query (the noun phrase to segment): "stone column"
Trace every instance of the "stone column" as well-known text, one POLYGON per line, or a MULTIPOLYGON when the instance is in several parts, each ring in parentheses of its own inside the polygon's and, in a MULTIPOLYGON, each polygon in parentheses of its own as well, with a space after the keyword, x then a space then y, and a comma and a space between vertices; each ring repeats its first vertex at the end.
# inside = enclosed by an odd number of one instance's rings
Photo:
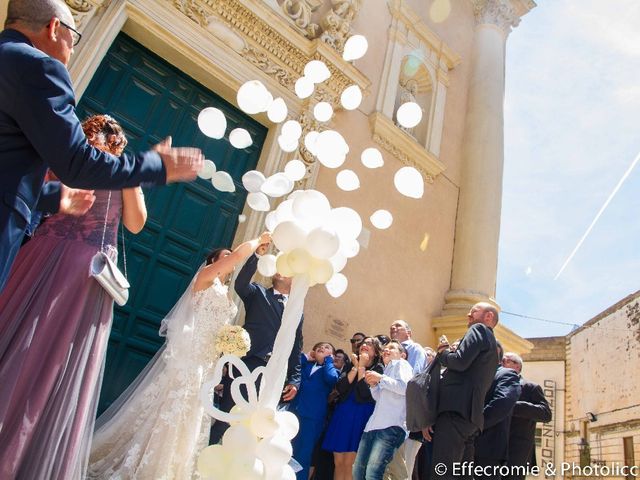
MULTIPOLYGON (((501 207, 504 152, 503 137, 503 115, 506 39, 512 28, 518 25, 521 16, 536 5, 532 0, 472 0, 476 21, 471 59, 471 70, 462 154, 462 167, 459 206, 457 216, 451 285, 451 289, 445 296, 443 316, 432 320, 437 335, 450 331, 455 338, 466 329, 466 315, 471 305, 479 301, 488 301, 494 303, 501 207)), ((526 342, 511 348, 515 351, 526 351, 528 342, 502 327, 502 337, 509 337, 510 343, 526 342)))

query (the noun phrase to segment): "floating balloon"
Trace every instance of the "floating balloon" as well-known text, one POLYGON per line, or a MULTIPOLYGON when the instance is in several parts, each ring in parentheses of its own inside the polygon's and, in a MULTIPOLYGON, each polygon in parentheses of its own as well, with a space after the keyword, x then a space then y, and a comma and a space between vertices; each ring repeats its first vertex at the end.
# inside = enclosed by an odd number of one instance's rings
POLYGON ((276 257, 270 254, 268 255, 263 255, 259 258, 257 268, 261 275, 265 277, 271 277, 277 272, 276 261, 276 257))
POLYGON ((429 9, 429 16, 433 22, 437 23, 441 23, 449 17, 451 10, 451 5, 450 0, 434 0, 434 1, 429 9))
POLYGON ((359 242, 355 239, 341 239, 340 254, 343 255, 347 258, 352 258, 358 255, 360 248, 359 242))
POLYGON ((286 152, 290 153, 294 151, 298 148, 298 141, 297 139, 293 139, 287 138, 281 135, 278 138, 278 143, 281 149, 286 152))
POLYGON ((242 128, 236 128, 230 132, 229 136, 229 140, 232 145, 237 149, 243 149, 251 146, 253 142, 251 136, 248 131, 242 128))
POLYGON ((320 83, 330 78, 330 72, 325 63, 321 61, 317 60, 312 60, 305 65, 304 72, 304 76, 309 79, 314 84, 320 83))
POLYGON ((332 265, 327 259, 323 260, 313 259, 310 266, 309 271, 309 277, 312 283, 321 284, 325 284, 334 274, 332 265))
POLYGON ((352 35, 345 43, 343 54, 343 59, 347 61, 357 60, 363 56, 366 52, 368 48, 368 43, 366 38, 362 35, 352 35))
POLYGON ((199 127, 203 134, 211 138, 220 139, 224 136, 227 126, 226 118, 221 110, 213 107, 207 107, 199 113, 197 122, 199 127))
POLYGON ((361 161, 364 166, 371 169, 383 167, 384 161, 381 152, 375 148, 371 147, 364 150, 361 155, 361 161))
POLYGON ((278 222, 290 221, 294 221, 295 219, 292 208, 293 206, 293 199, 289 198, 277 206, 276 213, 278 222))
POLYGON ((293 120, 289 120, 283 124, 281 131, 281 136, 289 140, 293 140, 298 141, 302 133, 302 128, 299 122, 293 120))
POLYGON ((346 265, 347 262, 347 258, 342 254, 338 252, 338 253, 334 254, 329 260, 332 264, 334 272, 339 272, 343 270, 346 265))
POLYGON ((245 222, 246 220, 246 215, 242 214, 241 213, 238 217, 238 223, 241 224, 245 222))
POLYGON ((272 102, 267 111, 267 115, 270 120, 275 123, 279 123, 285 120, 288 114, 288 110, 286 104, 282 98, 278 97, 272 102))
POLYGON ((268 197, 264 193, 260 192, 252 192, 247 195, 247 203, 252 210, 261 211, 265 211, 265 212, 270 210, 270 205, 268 197))
POLYGON ((276 264, 278 273, 285 277, 293 277, 295 274, 289 265, 288 260, 288 254, 281 252, 276 259, 276 264))
POLYGON ((294 186, 294 182, 283 173, 279 172, 269 177, 261 186, 261 191, 267 195, 274 198, 281 197, 291 192, 294 186))
MULTIPOLYGON (((306 248, 312 256, 318 259, 327 259, 333 256, 338 250, 340 246, 340 240, 335 231, 323 226, 311 230, 307 236, 306 243, 306 248)), ((316 282, 320 284, 325 282, 316 282)))
POLYGON ((250 115, 252 115, 267 111, 273 100, 271 93, 267 89, 259 80, 253 80, 245 83, 240 87, 237 93, 237 103, 241 110, 250 115))
POLYGON ((412 128, 416 126, 421 121, 422 117, 422 109, 417 103, 413 102, 406 102, 399 107, 396 113, 396 117, 401 126, 408 128, 412 128))
POLYGON ((262 184, 266 181, 265 177, 263 173, 256 170, 252 170, 246 172, 242 177, 242 181, 243 185, 247 191, 251 193, 260 192, 262 184))
POLYGON ((276 211, 271 211, 266 215, 265 220, 265 226, 268 231, 272 232, 278 224, 279 222, 278 218, 277 213, 276 211))
POLYGON ((337 175, 336 180, 337 186, 341 189, 345 191, 352 191, 357 190, 360 186, 360 182, 358 177, 356 173, 351 170, 346 169, 341 171, 337 175))
POLYGON ((303 76, 296 81, 294 87, 295 92, 297 96, 301 99, 307 98, 313 94, 314 88, 314 83, 306 77, 303 76))
POLYGON ((370 220, 374 227, 382 230, 390 227, 393 221, 393 216, 389 211, 381 209, 382 210, 378 210, 371 215, 370 220))
POLYGON ((362 100, 362 93, 360 89, 357 85, 353 85, 348 87, 342 92, 341 97, 341 103, 343 107, 347 110, 354 110, 359 107, 362 100))
POLYGON ((199 177, 205 180, 210 180, 213 175, 216 171, 216 167, 213 161, 206 159, 205 159, 203 163, 203 167, 202 168, 198 174, 199 177))
POLYGON ((219 171, 214 173, 211 179, 213 186, 217 189, 222 192, 235 192, 235 184, 231 176, 227 172, 219 171))
POLYGON ((422 197, 424 193, 424 182, 421 174, 414 167, 401 167, 396 173, 394 177, 394 184, 399 193, 408 197, 418 199, 422 197))
POLYGON ((319 134, 315 143, 316 156, 323 165, 329 168, 339 168, 344 162, 349 149, 348 145, 340 133, 333 130, 325 130, 319 134))
POLYGON ((348 281, 347 277, 340 273, 335 273, 325 284, 327 291, 332 297, 337 298, 341 296, 346 290, 348 286, 348 281))
POLYGON ((348 207, 339 207, 331 210, 329 217, 330 224, 332 225, 342 242, 349 240, 355 240, 360 235, 362 228, 362 221, 358 213, 354 210, 348 207))
POLYGON ((310 269, 312 261, 312 257, 306 249, 302 248, 296 248, 288 253, 288 263, 292 270, 295 274, 299 274, 306 273, 310 269))
POLYGON ((284 168, 284 173, 288 178, 294 182, 302 179, 306 174, 306 168, 303 162, 299 160, 295 159, 288 162, 287 163, 284 168))
POLYGON ((292 208, 294 216, 299 220, 303 220, 311 218, 321 219, 329 213, 331 208, 328 200, 326 196, 320 192, 315 190, 306 190, 294 198, 292 208))
POLYGON ((320 132, 315 131, 311 131, 305 135, 304 140, 304 144, 306 149, 314 155, 317 155, 316 143, 319 136, 320 132))
POLYGON ((331 119, 333 113, 333 109, 330 103, 326 102, 318 102, 314 107, 313 113, 317 121, 321 122, 325 122, 331 119))
POLYGON ((278 224, 272 233, 272 239, 276 247, 283 252, 290 252, 304 245, 306 233, 298 224, 292 221, 285 221, 278 224))

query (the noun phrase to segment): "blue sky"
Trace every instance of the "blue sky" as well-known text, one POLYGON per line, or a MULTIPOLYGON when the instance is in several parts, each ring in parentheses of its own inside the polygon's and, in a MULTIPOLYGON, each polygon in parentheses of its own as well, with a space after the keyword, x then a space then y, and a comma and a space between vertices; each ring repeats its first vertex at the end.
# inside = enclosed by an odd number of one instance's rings
MULTIPOLYGON (((575 256, 558 279, 554 278, 614 188, 640 151, 640 5, 637 0, 537 0, 538 6, 526 15, 510 35, 507 44, 505 109, 505 163, 497 290, 496 298, 503 311, 580 325, 626 296, 640 289, 640 164, 636 167, 611 202, 575 256)), ((500 318, 506 325, 524 337, 563 335, 571 330, 570 326, 514 317, 506 314, 500 318)))

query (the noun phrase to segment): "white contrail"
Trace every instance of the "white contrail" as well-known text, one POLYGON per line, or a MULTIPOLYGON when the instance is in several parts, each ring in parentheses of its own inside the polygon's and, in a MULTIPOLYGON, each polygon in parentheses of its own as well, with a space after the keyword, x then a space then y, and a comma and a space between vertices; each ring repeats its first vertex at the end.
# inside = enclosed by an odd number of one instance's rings
POLYGON ((635 158, 629 168, 624 174, 607 199, 596 215, 595 217, 579 241, 554 278, 554 280, 558 279, 561 274, 577 252, 580 247, 593 228, 600 217, 627 178, 630 174, 640 159, 640 152, 635 158))

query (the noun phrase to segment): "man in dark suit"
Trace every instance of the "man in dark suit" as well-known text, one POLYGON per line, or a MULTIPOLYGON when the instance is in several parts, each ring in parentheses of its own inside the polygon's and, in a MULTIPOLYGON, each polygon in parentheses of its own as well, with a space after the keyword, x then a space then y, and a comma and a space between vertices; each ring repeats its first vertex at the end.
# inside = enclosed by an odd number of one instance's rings
MULTIPOLYGON (((235 290, 243 302, 245 309, 245 320, 244 329, 248 332, 251 342, 251 347, 246 356, 241 358, 251 371, 261 366, 265 366, 270 358, 276 337, 280 327, 283 313, 291 287, 291 278, 284 277, 277 273, 272 277, 272 288, 266 288, 258 283, 250 282, 257 270, 258 256, 254 254, 246 262, 237 276, 235 283, 235 290)), ((301 381, 300 366, 300 354, 302 350, 302 318, 296 332, 295 342, 289 357, 286 385, 283 391, 282 401, 287 402, 291 401, 297 393, 301 381)), ((229 412, 234 405, 230 392, 231 379, 226 375, 222 380, 223 390, 222 397, 220 401, 220 409, 229 412)), ((228 427, 227 423, 216 421, 213 426, 210 439, 210 443, 217 443, 228 427)), ((265 253, 269 245, 262 245, 255 251, 259 256, 265 253)))
MULTIPOLYGON (((508 465, 514 467, 536 466, 535 451, 535 431, 537 422, 547 423, 553 419, 551 409, 542 389, 538 384, 521 379, 522 390, 519 398, 514 407, 510 428, 509 437, 508 465)), ((502 362, 503 367, 515 370, 517 373, 521 373, 523 364, 521 356, 508 351, 504 356, 502 362)), ((524 479, 526 475, 511 475, 510 479, 524 479)), ((512 467, 511 472, 516 471, 512 467)))
MULTIPOLYGON (((89 145, 75 113, 75 96, 66 66, 81 36, 76 30, 74 20, 68 7, 62 0, 9 0, 5 30, 0 33, 0 193, 0 292, 4 285, 34 210, 53 213, 59 210, 62 186, 58 182, 44 184, 45 173, 49 167, 66 186, 81 188, 118 189, 146 184, 150 185, 193 179, 202 165, 202 153, 197 149, 172 149, 166 144, 153 151, 132 155, 113 156, 89 145)), ((76 199, 86 211, 92 203, 92 192, 82 192, 76 199)))
MULTIPOLYGON (((512 369, 504 367, 498 364, 494 379, 486 396, 483 414, 483 432, 475 439, 475 464, 484 467, 498 467, 504 465, 507 461, 509 445, 509 431, 512 412, 521 392, 520 377, 518 373, 512 369)), ((500 479, 499 471, 494 475, 492 470, 484 470, 489 473, 482 478, 495 479, 500 479)), ((498 344, 498 357, 502 358, 503 348, 498 344)))
POLYGON ((452 471, 453 464, 468 460, 473 460, 473 443, 478 433, 482 430, 484 421, 483 414, 485 398, 493 380, 498 362, 497 348, 493 328, 498 324, 498 312, 494 305, 482 302, 473 306, 468 314, 468 330, 455 351, 450 351, 448 343, 444 342, 438 346, 439 360, 445 371, 440 382, 438 398, 438 415, 435 425, 423 432, 427 440, 431 440, 429 433, 435 431, 432 462, 434 469, 432 478, 459 479, 452 471), (464 458, 465 452, 469 452, 470 458, 464 458))

